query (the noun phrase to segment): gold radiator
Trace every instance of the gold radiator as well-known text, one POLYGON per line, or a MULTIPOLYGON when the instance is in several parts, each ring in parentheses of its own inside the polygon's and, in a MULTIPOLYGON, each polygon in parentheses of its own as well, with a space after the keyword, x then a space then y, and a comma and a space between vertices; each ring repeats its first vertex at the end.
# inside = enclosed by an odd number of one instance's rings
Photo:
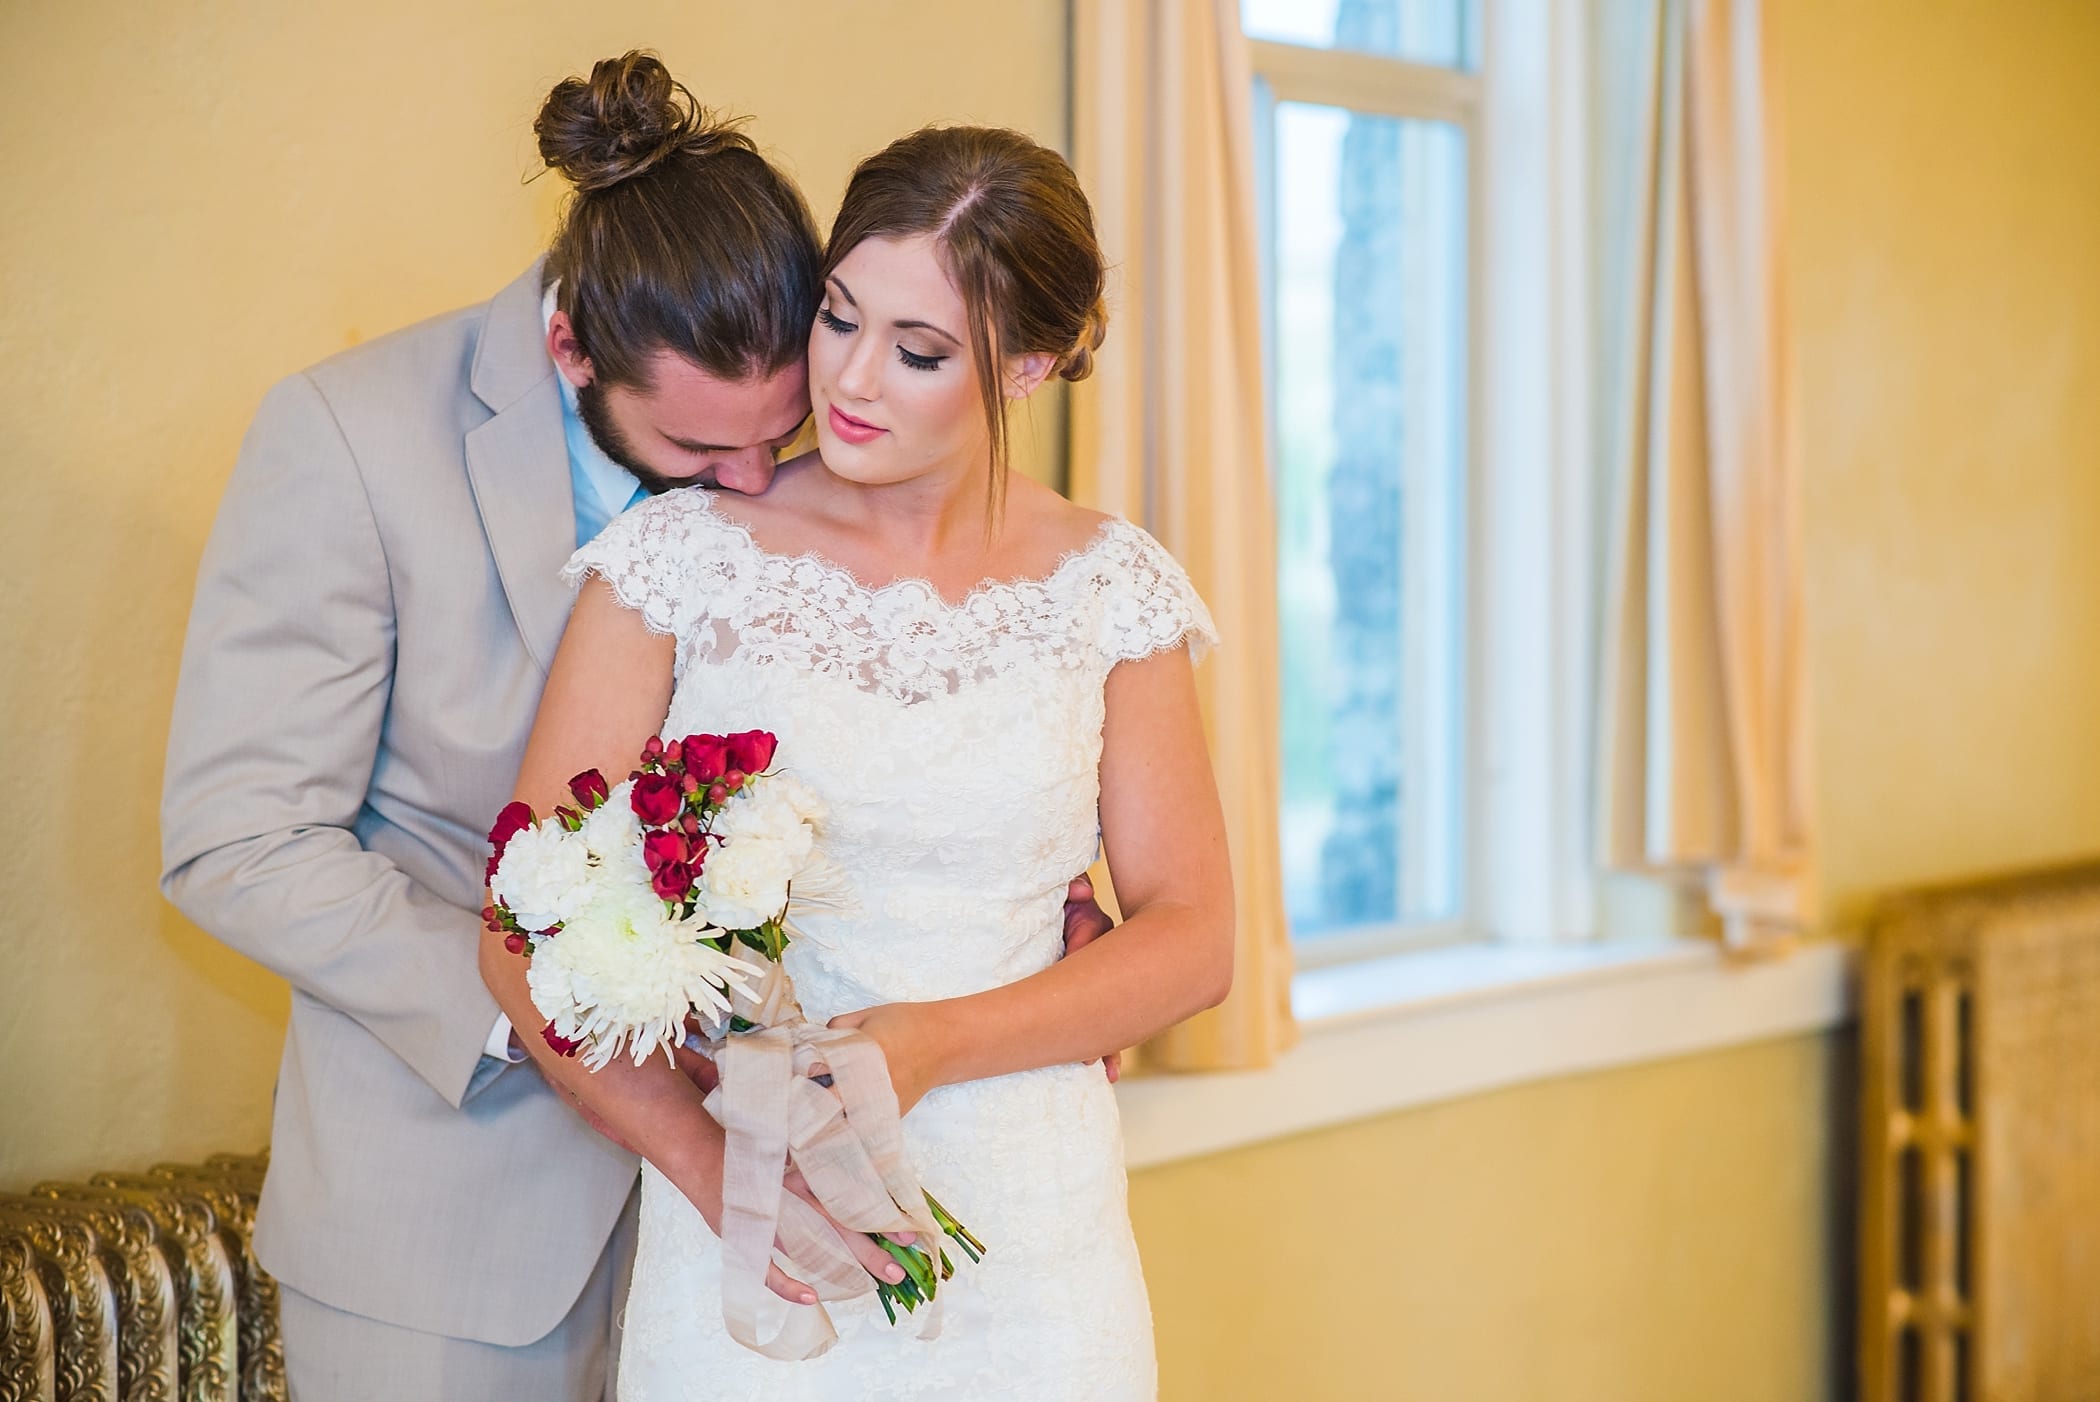
POLYGON ((46 1183, 24 1194, 0 1195, 0 1402, 281 1402, 287 1394, 277 1323, 277 1286, 255 1263, 250 1244, 265 1157, 217 1155, 203 1165, 161 1165, 144 1174, 100 1174, 84 1183, 46 1183))
POLYGON ((1909 894, 1886 905, 1871 935, 1863 1008, 1860 1376, 1862 1402, 2093 1402, 2100 1397, 2100 865, 1909 894))

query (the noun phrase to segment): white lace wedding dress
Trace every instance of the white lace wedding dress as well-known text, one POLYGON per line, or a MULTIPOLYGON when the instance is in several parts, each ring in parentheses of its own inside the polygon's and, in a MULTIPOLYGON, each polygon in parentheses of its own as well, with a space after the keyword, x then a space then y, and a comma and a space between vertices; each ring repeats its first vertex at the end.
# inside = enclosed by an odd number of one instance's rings
MULTIPOLYGON (((871 589, 826 560, 769 554, 697 489, 656 497, 619 518, 570 562, 570 579, 595 571, 657 631, 676 637, 676 687, 663 735, 769 729, 780 737, 778 765, 807 781, 831 807, 824 847, 848 875, 858 909, 850 916, 812 916, 784 960, 814 1021, 875 1004, 962 996, 1033 975, 1061 956, 1064 889, 1095 857, 1105 678, 1116 663, 1187 643, 1198 652, 1216 639, 1208 613, 1179 566, 1145 531, 1115 519, 1041 580, 987 583, 953 605, 916 579, 871 589)), ((1118 1108, 1101 1066, 1072 1064, 938 1088, 904 1118, 905 1142, 924 1185, 989 1247, 980 1265, 952 1249, 940 1337, 922 1342, 909 1316, 890 1326, 874 1296, 829 1305, 840 1339, 823 1357, 772 1362, 737 1345, 722 1329, 719 1244, 701 1217, 669 1182, 645 1167, 638 1253, 626 1314, 619 1389, 621 1401, 927 1398, 1107 1402, 1156 1396, 1150 1312, 1129 1222, 1118 1108)))

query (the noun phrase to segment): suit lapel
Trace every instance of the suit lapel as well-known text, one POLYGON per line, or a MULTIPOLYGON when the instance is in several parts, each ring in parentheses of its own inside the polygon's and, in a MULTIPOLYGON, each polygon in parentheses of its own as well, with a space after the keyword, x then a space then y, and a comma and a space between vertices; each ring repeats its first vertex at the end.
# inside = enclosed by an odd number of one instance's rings
POLYGON ((509 607, 529 652, 544 670, 551 664, 574 598, 558 575, 575 547, 574 503, 556 373, 544 349, 544 330, 540 319, 541 271, 537 263, 490 302, 477 347, 470 386, 495 415, 465 436, 466 466, 471 487, 509 607))

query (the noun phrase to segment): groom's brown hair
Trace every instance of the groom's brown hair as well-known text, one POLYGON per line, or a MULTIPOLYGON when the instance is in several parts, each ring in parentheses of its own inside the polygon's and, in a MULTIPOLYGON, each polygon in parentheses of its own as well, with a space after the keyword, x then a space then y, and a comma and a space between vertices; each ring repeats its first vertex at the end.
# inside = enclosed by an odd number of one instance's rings
POLYGON ((551 91, 533 125, 542 158, 576 187, 549 252, 546 273, 600 384, 647 387, 647 359, 667 348, 715 376, 733 380, 769 375, 803 359, 819 295, 819 240, 806 203, 794 184, 761 155, 734 119, 721 119, 703 108, 653 53, 633 51, 595 64, 588 79, 567 78, 551 91))

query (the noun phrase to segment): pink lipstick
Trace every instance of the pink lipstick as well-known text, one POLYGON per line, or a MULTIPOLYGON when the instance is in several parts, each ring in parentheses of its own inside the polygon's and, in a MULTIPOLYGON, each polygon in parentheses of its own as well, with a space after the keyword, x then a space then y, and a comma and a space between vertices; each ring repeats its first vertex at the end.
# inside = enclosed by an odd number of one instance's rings
POLYGON ((867 443, 884 434, 886 430, 847 415, 834 405, 829 409, 829 424, 833 432, 846 442, 858 445, 867 443))

